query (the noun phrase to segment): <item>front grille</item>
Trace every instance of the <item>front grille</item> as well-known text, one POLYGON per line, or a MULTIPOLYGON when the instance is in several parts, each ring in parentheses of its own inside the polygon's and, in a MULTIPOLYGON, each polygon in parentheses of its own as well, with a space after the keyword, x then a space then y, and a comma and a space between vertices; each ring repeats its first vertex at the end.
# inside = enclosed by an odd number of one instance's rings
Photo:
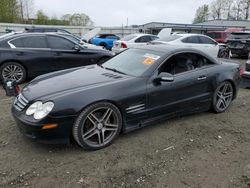
POLYGON ((19 111, 21 111, 28 105, 29 101, 20 93, 16 98, 14 102, 14 107, 19 111))

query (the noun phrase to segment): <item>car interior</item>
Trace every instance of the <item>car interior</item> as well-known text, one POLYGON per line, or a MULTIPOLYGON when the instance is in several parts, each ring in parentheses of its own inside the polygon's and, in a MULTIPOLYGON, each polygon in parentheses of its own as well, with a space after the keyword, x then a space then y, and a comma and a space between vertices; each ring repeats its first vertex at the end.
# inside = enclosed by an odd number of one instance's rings
POLYGON ((166 72, 171 74, 174 75, 197 69, 198 68, 208 65, 209 65, 213 64, 207 59, 205 57, 190 53, 182 53, 184 54, 179 54, 175 55, 169 59, 161 66, 159 70, 159 74, 162 72, 166 72))

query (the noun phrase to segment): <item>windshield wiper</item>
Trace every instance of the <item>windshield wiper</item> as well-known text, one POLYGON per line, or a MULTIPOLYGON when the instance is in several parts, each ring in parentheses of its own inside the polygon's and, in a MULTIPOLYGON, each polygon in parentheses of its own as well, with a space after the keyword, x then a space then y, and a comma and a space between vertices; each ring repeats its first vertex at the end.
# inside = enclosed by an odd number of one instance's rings
POLYGON ((122 74, 127 75, 127 74, 118 70, 114 68, 103 67, 102 65, 102 67, 108 70, 110 70, 114 72, 122 74))

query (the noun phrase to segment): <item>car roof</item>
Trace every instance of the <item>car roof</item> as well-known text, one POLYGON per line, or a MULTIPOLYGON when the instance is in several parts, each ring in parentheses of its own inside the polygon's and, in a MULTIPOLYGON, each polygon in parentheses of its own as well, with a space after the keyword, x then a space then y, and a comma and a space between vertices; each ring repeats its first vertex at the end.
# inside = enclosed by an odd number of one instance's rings
POLYGON ((202 51, 192 48, 181 47, 178 45, 174 45, 158 44, 151 44, 144 46, 136 47, 133 49, 139 49, 151 51, 156 51, 161 52, 167 55, 168 54, 178 52, 185 52, 196 53, 204 56, 214 61, 215 62, 217 62, 217 60, 209 55, 202 52, 202 51))

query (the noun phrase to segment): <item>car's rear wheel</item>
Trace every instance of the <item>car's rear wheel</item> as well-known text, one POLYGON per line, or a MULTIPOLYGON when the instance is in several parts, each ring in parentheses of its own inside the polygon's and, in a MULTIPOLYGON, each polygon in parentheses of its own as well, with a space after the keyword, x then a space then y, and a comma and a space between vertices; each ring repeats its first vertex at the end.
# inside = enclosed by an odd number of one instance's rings
POLYGON ((26 77, 26 71, 24 67, 20 64, 15 62, 10 62, 3 64, 0 68, 0 77, 2 81, 16 81, 17 84, 19 84, 25 81, 26 77))
POLYGON ((99 47, 100 46, 101 46, 106 49, 107 49, 107 47, 106 43, 102 43, 104 42, 100 43, 99 47))
POLYGON ((73 136, 77 143, 82 147, 91 150, 97 150, 105 147, 111 144, 119 134, 121 130, 122 126, 122 117, 120 112, 118 108, 114 105, 110 103, 106 102, 99 102, 101 103, 96 103, 88 107, 84 110, 82 112, 77 119, 73 127, 73 136))
POLYGON ((234 94, 234 90, 232 84, 230 82, 226 81, 222 83, 221 83, 216 89, 214 93, 213 100, 213 109, 216 113, 220 113, 226 111, 230 105, 233 99, 234 94))

